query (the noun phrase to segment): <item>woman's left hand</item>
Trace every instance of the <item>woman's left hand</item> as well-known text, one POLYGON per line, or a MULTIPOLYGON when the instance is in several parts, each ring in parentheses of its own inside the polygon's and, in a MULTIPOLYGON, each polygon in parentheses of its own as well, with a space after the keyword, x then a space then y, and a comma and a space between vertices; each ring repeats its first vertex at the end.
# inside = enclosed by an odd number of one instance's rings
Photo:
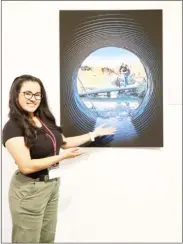
POLYGON ((98 127, 93 131, 93 133, 95 137, 108 135, 112 135, 116 132, 116 128, 112 127, 108 127, 104 128, 104 125, 102 125, 98 127))

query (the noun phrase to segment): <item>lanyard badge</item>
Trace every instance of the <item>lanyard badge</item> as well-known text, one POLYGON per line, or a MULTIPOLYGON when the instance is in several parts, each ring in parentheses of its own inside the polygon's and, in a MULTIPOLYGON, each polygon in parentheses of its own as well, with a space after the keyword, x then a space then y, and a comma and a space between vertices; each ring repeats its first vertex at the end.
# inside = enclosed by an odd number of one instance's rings
MULTIPOLYGON (((59 165, 59 163, 57 163, 53 165, 49 168, 48 169, 49 179, 57 178, 61 176, 61 171, 59 165)), ((56 139, 52 132, 49 129, 39 118, 37 118, 42 124, 49 133, 46 133, 47 136, 51 139, 53 146, 54 151, 54 155, 56 155, 57 154, 56 149, 56 139)))

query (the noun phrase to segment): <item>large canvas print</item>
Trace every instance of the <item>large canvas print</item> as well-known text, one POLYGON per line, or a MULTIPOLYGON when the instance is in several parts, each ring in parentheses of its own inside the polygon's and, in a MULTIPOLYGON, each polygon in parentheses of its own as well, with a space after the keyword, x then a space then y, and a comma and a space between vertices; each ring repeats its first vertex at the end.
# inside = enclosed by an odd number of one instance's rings
POLYGON ((95 147, 163 147, 163 85, 162 58, 163 54, 162 37, 162 10, 84 10, 80 11, 74 10, 61 10, 59 19, 60 33, 59 37, 60 51, 60 93, 61 115, 61 123, 65 137, 82 135, 93 130, 100 125, 116 127, 116 131, 114 135, 97 137, 95 141, 82 146, 95 147))

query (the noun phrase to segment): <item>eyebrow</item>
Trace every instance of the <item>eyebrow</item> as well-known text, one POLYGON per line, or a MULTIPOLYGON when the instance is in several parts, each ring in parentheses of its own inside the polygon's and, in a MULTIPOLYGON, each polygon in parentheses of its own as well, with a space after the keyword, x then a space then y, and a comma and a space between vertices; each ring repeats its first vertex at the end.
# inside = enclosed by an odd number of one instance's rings
POLYGON ((26 90, 21 92, 30 92, 34 94, 41 93, 40 91, 33 93, 33 92, 29 90, 26 90))

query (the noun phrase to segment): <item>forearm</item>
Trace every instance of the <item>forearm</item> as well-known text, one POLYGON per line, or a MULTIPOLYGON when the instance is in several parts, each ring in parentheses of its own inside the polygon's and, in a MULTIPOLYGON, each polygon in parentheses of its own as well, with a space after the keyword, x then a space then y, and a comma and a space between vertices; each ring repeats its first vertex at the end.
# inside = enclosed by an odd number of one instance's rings
POLYGON ((60 161, 65 159, 62 153, 59 155, 57 155, 44 158, 38 159, 32 159, 28 162, 25 165, 22 169, 19 169, 23 172, 21 173, 28 174, 33 173, 50 167, 54 164, 60 162, 60 161))
MULTIPOLYGON (((67 137, 65 141, 66 141, 66 144, 62 146, 64 147, 62 148, 70 148, 79 146, 91 141, 91 138, 89 134, 87 133, 88 134, 84 134, 79 136, 71 137, 67 137)), ((95 132, 91 132, 93 137, 95 138, 97 136, 93 133, 95 132)))

